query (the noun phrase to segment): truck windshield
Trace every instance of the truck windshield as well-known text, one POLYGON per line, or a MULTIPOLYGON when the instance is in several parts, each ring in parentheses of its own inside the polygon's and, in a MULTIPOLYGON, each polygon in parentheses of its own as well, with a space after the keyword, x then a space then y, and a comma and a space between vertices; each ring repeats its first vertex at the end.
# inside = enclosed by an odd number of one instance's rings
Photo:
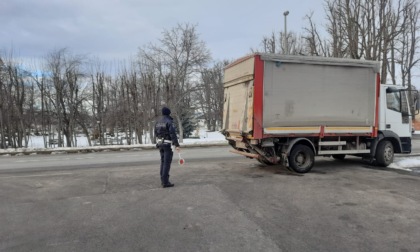
POLYGON ((398 112, 401 112, 401 96, 400 92, 387 92, 386 96, 387 104, 387 108, 398 112))

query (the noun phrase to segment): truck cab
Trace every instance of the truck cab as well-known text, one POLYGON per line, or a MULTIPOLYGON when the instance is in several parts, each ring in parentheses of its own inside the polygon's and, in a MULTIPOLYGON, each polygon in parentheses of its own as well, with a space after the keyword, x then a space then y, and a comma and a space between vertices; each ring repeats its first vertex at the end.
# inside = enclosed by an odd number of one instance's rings
POLYGON ((408 98, 408 91, 404 87, 400 86, 385 84, 381 84, 381 106, 386 109, 381 109, 381 112, 379 116, 380 121, 379 124, 379 130, 391 130, 398 134, 399 136, 404 137, 410 137, 411 127, 412 127, 410 117, 411 116, 408 98))
POLYGON ((405 87, 396 85, 385 84, 381 84, 380 93, 379 125, 378 129, 380 133, 386 136, 392 137, 399 140, 394 144, 396 149, 401 149, 401 153, 410 153, 411 151, 412 118, 409 102, 409 92, 405 87))

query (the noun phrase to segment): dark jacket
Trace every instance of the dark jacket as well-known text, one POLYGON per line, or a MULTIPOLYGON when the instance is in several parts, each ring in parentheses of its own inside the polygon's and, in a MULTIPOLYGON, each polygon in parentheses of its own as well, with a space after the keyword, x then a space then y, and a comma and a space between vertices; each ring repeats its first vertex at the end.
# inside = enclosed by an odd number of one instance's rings
POLYGON ((178 139, 176 133, 176 128, 173 122, 173 118, 167 115, 163 115, 156 121, 155 128, 155 134, 158 140, 169 140, 173 142, 171 143, 177 147, 179 147, 178 139))

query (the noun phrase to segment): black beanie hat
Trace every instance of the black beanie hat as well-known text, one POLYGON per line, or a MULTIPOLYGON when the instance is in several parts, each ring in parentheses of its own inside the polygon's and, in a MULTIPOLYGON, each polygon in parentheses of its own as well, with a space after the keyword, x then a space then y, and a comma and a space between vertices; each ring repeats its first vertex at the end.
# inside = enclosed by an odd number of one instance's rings
POLYGON ((162 115, 167 115, 168 117, 171 113, 170 109, 166 107, 163 107, 162 110, 162 115))

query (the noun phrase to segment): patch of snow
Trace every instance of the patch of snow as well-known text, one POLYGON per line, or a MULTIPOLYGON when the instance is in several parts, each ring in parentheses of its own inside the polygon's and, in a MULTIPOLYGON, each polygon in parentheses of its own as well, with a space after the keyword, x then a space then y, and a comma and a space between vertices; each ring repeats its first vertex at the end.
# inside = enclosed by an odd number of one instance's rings
POLYGON ((210 132, 204 130, 200 130, 199 134, 199 138, 189 138, 183 139, 183 143, 192 144, 197 144, 205 142, 226 142, 225 136, 223 135, 219 132, 218 131, 210 132))
MULTIPOLYGON (((15 149, 11 148, 5 149, 0 149, 0 156, 3 152, 3 155, 11 155, 9 153, 40 152, 50 151, 52 155, 53 154, 58 154, 65 153, 68 151, 82 151, 88 149, 91 151, 107 151, 111 148, 115 149, 119 148, 124 149, 124 147, 141 149, 144 148, 155 148, 155 144, 151 144, 150 138, 146 135, 143 140, 146 144, 118 145, 114 145, 110 144, 106 145, 101 145, 89 146, 87 137, 81 136, 77 136, 77 147, 56 147, 56 145, 49 148, 44 148, 44 138, 41 136, 31 136, 28 144, 28 148, 19 148, 15 149)), ((198 137, 194 138, 189 138, 183 139, 183 143, 180 145, 186 145, 190 146, 208 144, 227 144, 225 137, 218 131, 211 132, 201 129, 195 134, 198 137)), ((92 140, 92 145, 94 142, 92 140)))
POLYGON ((420 167, 420 157, 418 156, 410 156, 412 157, 407 157, 394 159, 394 163, 393 163, 387 167, 389 168, 398 169, 409 171, 411 171, 413 170, 409 168, 416 168, 420 167))

